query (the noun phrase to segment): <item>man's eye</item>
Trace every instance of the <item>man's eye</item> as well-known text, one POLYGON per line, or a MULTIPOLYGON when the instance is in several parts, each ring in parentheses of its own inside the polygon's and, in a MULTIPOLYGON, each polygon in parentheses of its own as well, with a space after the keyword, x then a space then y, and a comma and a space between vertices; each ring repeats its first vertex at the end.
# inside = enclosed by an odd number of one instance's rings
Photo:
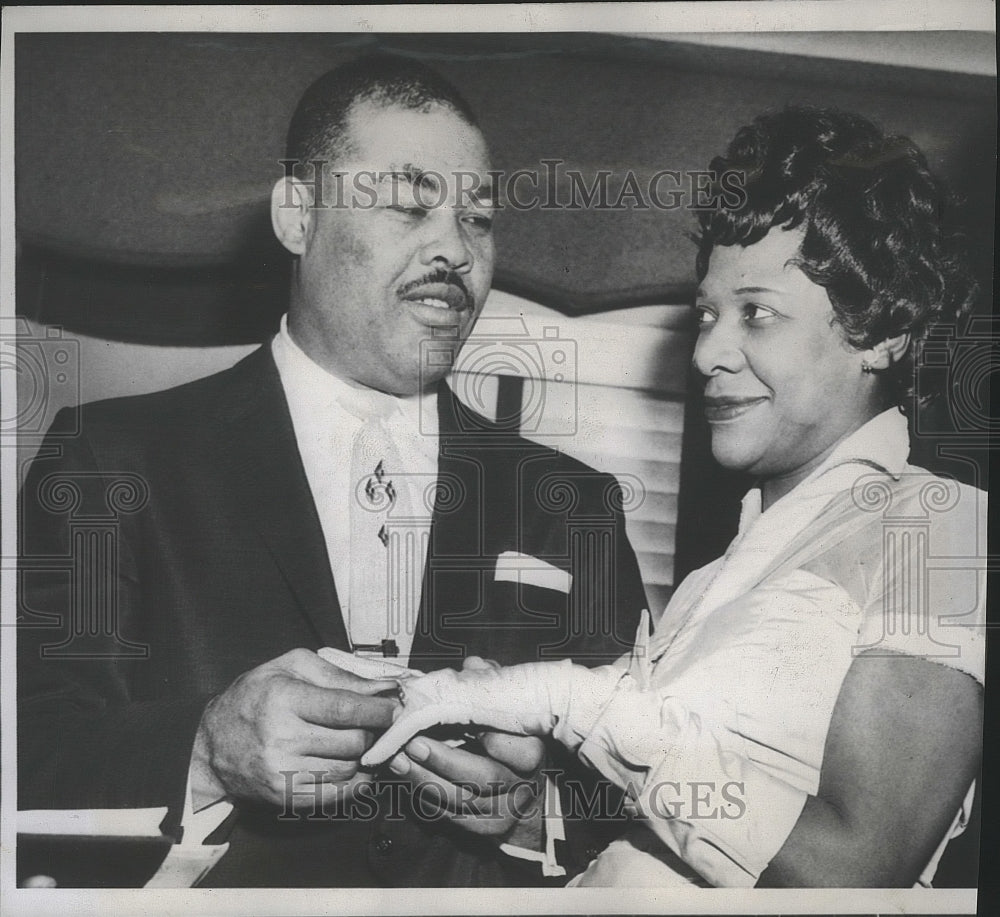
POLYGON ((415 206, 406 206, 396 204, 388 206, 388 209, 397 212, 413 217, 422 217, 426 215, 428 211, 424 208, 415 206))
POLYGON ((464 216, 463 221, 483 231, 491 231, 493 226, 493 217, 482 214, 471 213, 464 216))

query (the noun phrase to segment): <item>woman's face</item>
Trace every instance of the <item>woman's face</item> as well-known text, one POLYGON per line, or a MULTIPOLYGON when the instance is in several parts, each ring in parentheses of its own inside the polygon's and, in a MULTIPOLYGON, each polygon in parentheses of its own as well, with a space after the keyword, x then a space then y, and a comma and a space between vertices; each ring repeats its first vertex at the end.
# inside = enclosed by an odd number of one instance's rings
POLYGON ((798 254, 804 230, 773 229, 758 244, 714 247, 707 272, 698 292, 699 334, 694 357, 695 368, 706 377, 705 410, 711 429, 713 455, 723 466, 764 477, 786 479, 786 491, 820 464, 839 442, 880 411, 876 377, 862 372, 861 354, 843 339, 825 288, 813 283, 801 270, 788 262, 798 254))

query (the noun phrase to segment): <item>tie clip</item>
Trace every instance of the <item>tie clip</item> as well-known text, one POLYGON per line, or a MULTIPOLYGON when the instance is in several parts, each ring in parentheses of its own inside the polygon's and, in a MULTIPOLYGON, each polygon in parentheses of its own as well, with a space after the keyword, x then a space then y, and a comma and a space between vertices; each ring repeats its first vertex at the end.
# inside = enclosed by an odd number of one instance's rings
POLYGON ((353 644, 352 652, 357 653, 376 653, 385 658, 399 657, 399 649, 394 639, 382 639, 380 643, 368 644, 353 644))

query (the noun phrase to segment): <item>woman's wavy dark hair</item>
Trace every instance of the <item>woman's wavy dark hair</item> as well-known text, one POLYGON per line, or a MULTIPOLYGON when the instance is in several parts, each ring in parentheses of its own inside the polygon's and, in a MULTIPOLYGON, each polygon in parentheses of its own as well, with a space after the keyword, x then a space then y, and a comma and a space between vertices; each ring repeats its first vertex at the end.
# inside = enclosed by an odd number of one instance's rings
MULTIPOLYGON (((696 268, 699 281, 705 277, 714 245, 750 245, 762 239, 772 227, 805 227, 797 265, 811 280, 827 289, 837 321, 849 343, 862 350, 906 331, 911 336, 906 355, 887 372, 888 394, 904 409, 914 403, 916 353, 935 322, 953 322, 969 308, 977 291, 963 253, 942 230, 941 215, 947 200, 943 188, 930 171, 922 151, 907 137, 884 135, 874 124, 857 115, 832 109, 790 107, 780 112, 764 114, 738 131, 725 156, 714 158, 710 167, 719 179, 725 172, 742 172, 746 201, 740 208, 701 212, 696 268)), ((920 401, 928 394, 920 388, 920 401)))

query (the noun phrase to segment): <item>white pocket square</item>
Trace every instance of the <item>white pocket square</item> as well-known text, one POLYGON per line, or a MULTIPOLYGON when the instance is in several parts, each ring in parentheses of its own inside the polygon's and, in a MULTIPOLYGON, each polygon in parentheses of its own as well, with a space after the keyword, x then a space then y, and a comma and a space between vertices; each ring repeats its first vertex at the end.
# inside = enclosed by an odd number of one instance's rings
POLYGON ((500 554, 497 559, 495 573, 495 581, 520 583, 553 590, 566 594, 570 592, 573 578, 572 574, 538 558, 512 551, 507 551, 500 554))

